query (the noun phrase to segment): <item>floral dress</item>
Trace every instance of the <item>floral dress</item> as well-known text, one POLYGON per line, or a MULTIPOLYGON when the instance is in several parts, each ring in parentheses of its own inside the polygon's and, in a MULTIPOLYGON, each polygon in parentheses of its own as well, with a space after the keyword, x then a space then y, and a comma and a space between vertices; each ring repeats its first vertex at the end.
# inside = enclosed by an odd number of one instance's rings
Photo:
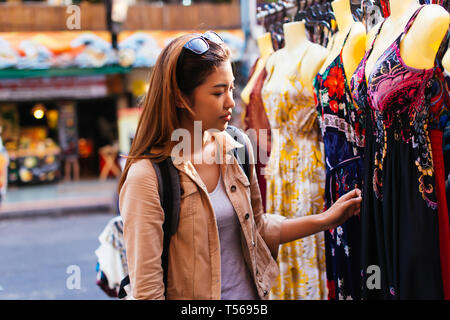
MULTIPOLYGON (((342 51, 350 34, 351 28, 345 39, 340 53, 325 70, 322 74, 318 73, 314 81, 318 116, 322 133, 325 148, 326 170, 325 209, 329 208, 340 197, 355 188, 361 188, 363 172, 363 156, 365 140, 365 134, 363 110, 357 107, 353 102, 345 74, 342 56, 342 51)), ((352 217, 343 224, 334 229, 325 231, 327 277, 329 293, 329 299, 360 299, 360 285, 361 281, 360 268, 360 224, 359 217, 352 217)))
MULTIPOLYGON (((352 94, 357 104, 365 110, 366 118, 366 148, 364 156, 363 200, 361 211, 362 281, 362 299, 443 299, 443 285, 440 256, 438 204, 435 185, 436 176, 433 161, 429 126, 431 112, 439 116, 443 111, 430 109, 430 100, 436 68, 428 69, 417 69, 407 66, 400 56, 400 40, 411 26, 422 7, 411 17, 404 31, 379 57, 366 82, 365 68, 366 62, 373 49, 373 42, 351 79, 352 94), (374 285, 373 270, 379 270, 379 285, 374 285)), ((383 26, 383 23, 375 36, 374 43, 383 26)))
MULTIPOLYGON (((265 67, 258 76, 250 93, 249 98, 249 102, 245 107, 244 124, 244 128, 247 132, 251 141, 255 147, 254 151, 258 156, 255 166, 259 188, 260 188, 264 211, 266 211, 266 186, 267 184, 264 176, 265 162, 270 154, 270 126, 264 107, 262 99, 261 92, 267 73, 265 67), (256 135, 249 134, 251 130, 255 130, 256 135), (260 133, 264 129, 268 133, 266 134, 260 133)), ((260 58, 258 58, 250 72, 249 80, 253 76, 258 62, 260 58)))
MULTIPOLYGON (((262 90, 262 94, 264 105, 272 130, 272 146, 269 161, 266 167, 267 193, 267 213, 280 215, 290 218, 322 213, 323 203, 325 172, 323 157, 323 144, 319 141, 320 136, 318 127, 313 94, 302 84, 299 74, 302 56, 298 64, 294 64, 291 73, 285 75, 282 83, 278 83, 275 89, 269 91, 267 84, 275 70, 268 70, 268 75, 262 90)), ((270 299, 296 300, 303 299, 325 299, 327 295, 326 281, 324 236, 322 232, 314 235, 281 245, 278 260, 280 274, 270 294, 270 299)))

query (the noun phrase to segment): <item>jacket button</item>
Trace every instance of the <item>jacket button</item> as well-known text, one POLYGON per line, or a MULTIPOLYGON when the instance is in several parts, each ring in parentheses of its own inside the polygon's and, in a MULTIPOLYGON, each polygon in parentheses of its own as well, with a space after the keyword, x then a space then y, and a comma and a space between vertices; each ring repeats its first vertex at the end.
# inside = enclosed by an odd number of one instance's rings
POLYGON ((246 213, 245 215, 245 219, 248 220, 250 216, 249 213, 246 213))
POLYGON ((264 292, 264 296, 267 296, 268 292, 267 290, 264 290, 263 294, 264 292))
POLYGON ((236 191, 236 186, 234 185, 231 186, 231 191, 234 192, 236 191))

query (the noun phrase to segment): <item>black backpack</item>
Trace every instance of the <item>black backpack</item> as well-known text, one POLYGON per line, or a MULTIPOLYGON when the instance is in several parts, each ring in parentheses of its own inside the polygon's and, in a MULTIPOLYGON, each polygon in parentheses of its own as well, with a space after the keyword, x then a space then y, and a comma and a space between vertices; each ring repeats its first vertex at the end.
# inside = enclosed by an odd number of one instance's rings
MULTIPOLYGON (((178 227, 181 198, 181 192, 178 172, 173 164, 170 156, 165 160, 158 163, 151 161, 158 179, 159 193, 161 201, 161 205, 165 214, 165 218, 163 224, 163 232, 164 236, 163 241, 162 263, 163 271, 163 281, 165 285, 165 296, 167 291, 168 257, 168 252, 171 238, 176 232, 178 227)), ((234 149, 233 153, 248 179, 250 179, 250 169, 248 149, 245 142, 244 133, 234 126, 228 126, 226 130, 236 141, 243 145, 243 147, 234 149)), ((127 294, 124 287, 130 283, 129 274, 120 283, 118 298, 123 299, 127 294)))

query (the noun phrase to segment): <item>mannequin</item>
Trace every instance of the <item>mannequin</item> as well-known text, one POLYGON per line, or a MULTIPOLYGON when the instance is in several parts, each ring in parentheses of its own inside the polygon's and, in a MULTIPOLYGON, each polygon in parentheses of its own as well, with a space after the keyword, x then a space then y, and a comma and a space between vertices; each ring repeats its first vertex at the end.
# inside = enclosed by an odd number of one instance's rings
MULTIPOLYGON (((448 12, 438 4, 421 6, 418 0, 390 0, 391 15, 371 31, 368 40, 368 56, 356 71, 352 83, 352 95, 358 105, 366 110, 367 127, 365 155, 365 167, 363 201, 361 215, 361 268, 364 282, 370 275, 365 270, 370 265, 380 266, 382 283, 381 290, 377 291, 362 287, 362 299, 435 299, 450 298, 450 248, 449 243, 450 235, 445 195, 441 187, 444 183, 440 168, 442 168, 442 131, 432 124, 440 121, 440 113, 444 105, 437 103, 439 96, 432 96, 437 92, 429 85, 440 70, 436 69, 436 55, 449 25, 450 18, 448 12), (426 99, 430 94, 432 103, 428 103, 426 99), (419 117, 415 110, 423 110, 419 117), (426 192, 422 185, 429 186, 426 192), (402 193, 395 192, 403 189, 402 193)), ((443 96, 448 95, 445 87, 439 86, 443 96)))
POLYGON ((243 102, 247 105, 250 99, 250 93, 251 93, 256 81, 264 68, 266 64, 267 60, 274 51, 270 33, 266 33, 257 38, 257 42, 260 52, 260 57, 256 63, 255 70, 251 76, 247 84, 244 88, 241 93, 241 98, 243 102))
MULTIPOLYGON (((400 54, 406 65, 418 69, 428 69, 433 68, 436 56, 439 46, 447 31, 450 19, 449 14, 444 8, 439 5, 428 5, 420 12, 411 28, 401 41, 400 48, 400 54)), ((367 79, 377 60, 402 32, 411 16, 420 6, 419 0, 389 0, 391 14, 386 20, 380 33, 376 41, 372 52, 367 60, 366 67, 366 79, 367 79)), ((381 24, 371 30, 368 37, 367 48, 370 48, 374 38, 381 24)))
POLYGON ((327 54, 327 49, 308 40, 305 27, 305 23, 302 21, 296 22, 285 23, 283 27, 285 39, 285 47, 275 52, 267 61, 266 69, 269 73, 276 64, 276 69, 266 85, 269 90, 272 86, 282 82, 282 78, 287 74, 291 74, 295 69, 298 63, 299 58, 303 56, 303 61, 301 64, 300 79, 304 86, 311 90, 313 86, 313 80, 326 58, 327 54), (306 56, 304 54, 307 49, 306 56))
MULTIPOLYGON (((327 49, 308 40, 304 22, 290 22, 283 25, 285 40, 285 46, 271 54, 266 66, 267 76, 261 91, 265 110, 270 124, 272 140, 270 157, 266 166, 265 175, 267 183, 267 213, 289 217, 297 217, 317 214, 323 210, 323 199, 325 172, 323 157, 323 145, 320 141, 312 81, 326 57, 327 49)), ((277 261, 280 268, 280 273, 270 293, 270 299, 290 300, 313 299, 324 299, 326 294, 325 255, 325 248, 323 232, 282 246, 277 261)))
POLYGON ((442 63, 446 72, 450 73, 450 50, 447 50, 447 51, 444 56, 442 60, 442 63))
MULTIPOLYGON (((364 147, 364 120, 361 111, 357 109, 351 98, 350 85, 351 76, 358 66, 365 54, 365 43, 366 33, 364 25, 359 22, 355 22, 351 13, 350 0, 334 0, 332 5, 339 31, 331 41, 329 54, 314 82, 316 97, 317 118, 321 128, 325 154, 326 171, 325 196, 325 208, 331 207, 346 191, 362 186, 362 175, 364 147)), ((349 298, 359 300, 361 296, 360 291, 360 225, 359 218, 354 218, 334 229, 325 231, 328 298, 333 299, 345 300, 349 298)))
POLYGON ((339 54, 345 39, 351 28, 351 33, 348 38, 343 51, 342 56, 347 82, 350 83, 351 76, 362 59, 365 53, 366 32, 364 25, 360 22, 355 22, 351 13, 350 0, 336 0, 331 3, 336 18, 336 22, 339 30, 335 35, 333 40, 329 42, 330 46, 328 56, 320 70, 321 75, 325 71, 328 66, 334 61, 339 54))

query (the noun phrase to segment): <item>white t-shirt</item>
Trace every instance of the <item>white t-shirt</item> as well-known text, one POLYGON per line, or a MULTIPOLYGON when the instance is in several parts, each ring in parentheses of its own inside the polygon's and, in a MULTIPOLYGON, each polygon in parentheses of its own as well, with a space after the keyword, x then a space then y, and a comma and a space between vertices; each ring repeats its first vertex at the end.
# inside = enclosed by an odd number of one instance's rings
POLYGON ((209 193, 209 195, 216 217, 218 227, 221 253, 221 300, 259 300, 254 282, 245 262, 242 250, 241 241, 241 227, 236 213, 226 193, 222 178, 220 175, 218 184, 213 192, 209 193))

